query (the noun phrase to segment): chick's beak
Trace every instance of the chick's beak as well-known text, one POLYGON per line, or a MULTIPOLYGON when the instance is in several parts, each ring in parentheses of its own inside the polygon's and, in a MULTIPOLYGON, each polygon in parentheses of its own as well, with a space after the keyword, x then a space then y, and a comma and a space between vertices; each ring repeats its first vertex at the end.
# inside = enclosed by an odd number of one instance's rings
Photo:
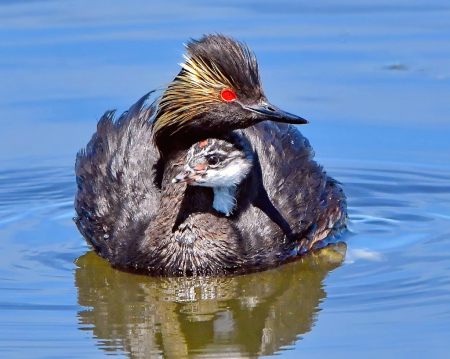
POLYGON ((247 105, 241 104, 244 109, 258 114, 264 116, 267 120, 271 120, 276 122, 280 122, 294 124, 308 124, 308 121, 298 116, 284 111, 273 105, 265 101, 258 104, 247 105))
POLYGON ((206 173, 206 167, 201 165, 200 165, 192 169, 189 167, 185 168, 185 170, 181 173, 176 176, 172 181, 172 183, 181 183, 188 182, 186 183, 196 182, 202 179, 203 177, 206 173))

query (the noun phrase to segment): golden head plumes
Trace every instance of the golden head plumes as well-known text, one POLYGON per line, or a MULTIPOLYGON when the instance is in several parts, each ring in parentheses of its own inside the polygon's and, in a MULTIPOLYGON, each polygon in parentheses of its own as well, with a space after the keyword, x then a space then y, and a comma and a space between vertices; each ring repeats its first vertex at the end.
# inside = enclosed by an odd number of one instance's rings
POLYGON ((299 124, 308 122, 299 117, 285 112, 270 104, 264 94, 260 78, 257 61, 255 56, 246 45, 222 35, 208 35, 197 41, 192 39, 186 46, 185 63, 181 64, 182 69, 175 79, 170 83, 160 99, 157 112, 153 121, 154 140, 159 149, 164 152, 179 144, 184 146, 188 146, 202 138, 218 136, 239 128, 245 128, 262 121, 269 120, 299 124))
POLYGON ((233 87, 230 81, 220 70, 214 62, 209 65, 200 57, 190 57, 183 55, 186 62, 181 64, 183 69, 180 73, 168 87, 163 95, 159 104, 157 117, 154 126, 155 132, 161 130, 164 126, 177 124, 180 128, 193 117, 209 110, 209 106, 215 103, 222 103, 221 92, 225 89, 233 87))
POLYGON ((181 131, 194 127, 201 128, 207 132, 209 126, 215 126, 208 118, 201 119, 203 114, 209 111, 219 110, 223 104, 228 105, 237 98, 244 101, 250 97, 258 99, 264 96, 260 80, 257 61, 253 53, 249 50, 248 46, 221 35, 208 35, 198 41, 193 40, 186 45, 188 55, 184 55, 185 62, 181 64, 182 69, 178 75, 168 86, 160 100, 153 127, 156 141, 162 137, 171 136, 181 131), (222 96, 224 90, 229 90, 236 96, 228 101, 222 96))

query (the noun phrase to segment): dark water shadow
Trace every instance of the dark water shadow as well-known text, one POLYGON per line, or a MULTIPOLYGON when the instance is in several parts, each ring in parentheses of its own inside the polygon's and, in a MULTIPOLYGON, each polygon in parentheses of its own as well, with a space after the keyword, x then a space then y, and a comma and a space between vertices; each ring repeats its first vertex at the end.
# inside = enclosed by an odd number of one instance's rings
POLYGON ((78 304, 89 308, 78 313, 80 331, 92 331, 100 348, 107 352, 126 352, 132 358, 146 358, 161 355, 167 358, 180 358, 188 356, 242 356, 253 357, 272 354, 284 346, 292 345, 302 335, 310 331, 317 319, 318 305, 327 297, 322 284, 328 273, 341 265, 345 259, 346 246, 343 242, 328 246, 308 255, 297 261, 266 272, 227 278, 153 278, 126 273, 110 268, 109 264, 91 251, 76 260, 75 284, 78 289, 78 304))

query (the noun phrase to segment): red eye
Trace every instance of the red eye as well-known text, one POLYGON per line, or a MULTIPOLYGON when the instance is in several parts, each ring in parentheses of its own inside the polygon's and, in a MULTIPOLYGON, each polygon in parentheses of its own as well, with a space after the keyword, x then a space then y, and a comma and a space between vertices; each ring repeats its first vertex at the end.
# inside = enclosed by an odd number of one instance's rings
POLYGON ((236 100, 237 98, 235 92, 230 89, 224 89, 221 93, 221 97, 223 101, 228 102, 232 102, 236 100))

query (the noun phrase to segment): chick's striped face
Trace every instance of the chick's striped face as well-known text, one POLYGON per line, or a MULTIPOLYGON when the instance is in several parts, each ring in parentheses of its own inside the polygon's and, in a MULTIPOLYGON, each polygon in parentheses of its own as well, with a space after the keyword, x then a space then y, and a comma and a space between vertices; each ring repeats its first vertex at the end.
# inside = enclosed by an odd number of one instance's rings
POLYGON ((193 185, 211 187, 228 187, 237 185, 243 180, 250 170, 252 163, 252 157, 247 154, 232 143, 223 140, 215 139, 208 139, 195 144, 190 148, 187 154, 186 161, 185 170, 183 174, 177 177, 177 182, 189 182, 193 185), (184 175, 183 180, 179 177, 184 175))

